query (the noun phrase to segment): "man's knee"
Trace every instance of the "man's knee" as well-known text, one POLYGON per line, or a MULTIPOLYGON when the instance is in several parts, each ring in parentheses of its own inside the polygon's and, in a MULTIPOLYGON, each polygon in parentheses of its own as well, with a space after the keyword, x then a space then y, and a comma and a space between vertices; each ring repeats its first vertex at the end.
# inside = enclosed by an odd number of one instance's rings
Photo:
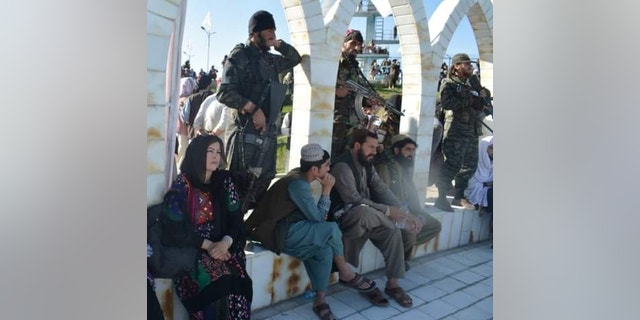
POLYGON ((321 261, 333 261, 333 250, 330 246, 326 245, 325 246, 321 246, 317 248, 315 255, 316 260, 321 261))
POLYGON ((402 240, 405 251, 411 248, 416 244, 417 238, 417 234, 410 232, 407 231, 403 229, 401 232, 402 240))

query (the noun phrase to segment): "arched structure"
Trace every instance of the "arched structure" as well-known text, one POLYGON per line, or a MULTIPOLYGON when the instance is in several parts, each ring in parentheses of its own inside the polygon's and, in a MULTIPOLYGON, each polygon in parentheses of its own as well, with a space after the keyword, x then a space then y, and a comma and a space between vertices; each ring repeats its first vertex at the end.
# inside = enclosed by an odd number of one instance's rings
POLYGON ((477 44, 480 57, 480 65, 483 84, 493 92, 493 0, 452 0, 450 1, 444 1, 438 6, 433 15, 429 20, 429 29, 432 32, 431 43, 433 50, 432 64, 438 66, 442 63, 450 41, 462 18, 466 15, 472 26, 477 44))

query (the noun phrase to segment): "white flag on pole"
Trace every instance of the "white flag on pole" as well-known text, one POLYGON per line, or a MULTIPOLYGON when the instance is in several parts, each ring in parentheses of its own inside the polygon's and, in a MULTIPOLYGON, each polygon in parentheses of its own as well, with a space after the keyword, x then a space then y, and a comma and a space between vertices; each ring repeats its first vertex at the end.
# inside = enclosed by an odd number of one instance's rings
POLYGON ((206 32, 211 33, 212 29, 211 17, 210 16, 210 11, 208 11, 202 23, 201 28, 206 31, 206 32))

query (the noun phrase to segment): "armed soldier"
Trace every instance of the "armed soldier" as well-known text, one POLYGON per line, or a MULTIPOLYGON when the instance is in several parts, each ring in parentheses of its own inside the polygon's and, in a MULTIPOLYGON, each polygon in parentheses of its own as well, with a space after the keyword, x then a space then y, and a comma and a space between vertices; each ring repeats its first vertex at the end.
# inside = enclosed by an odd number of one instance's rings
POLYGON ((301 56, 295 48, 275 36, 276 25, 273 17, 269 12, 261 10, 253 14, 249 21, 249 38, 246 44, 237 44, 230 53, 224 65, 221 84, 217 92, 218 100, 229 107, 229 120, 225 132, 226 148, 229 170, 249 171, 256 177, 244 200, 243 210, 248 210, 264 194, 276 172, 277 131, 276 121, 281 111, 287 86, 279 83, 278 74, 292 68, 301 62, 301 56), (274 47, 281 55, 270 53, 270 47, 274 47))
POLYGON ((453 209, 446 199, 446 195, 453 188, 451 181, 455 179, 454 199, 451 204, 456 205, 471 206, 464 198, 464 192, 469 180, 476 170, 478 159, 478 137, 482 135, 482 119, 485 108, 485 98, 490 94, 486 88, 474 88, 469 81, 473 71, 468 54, 460 53, 454 55, 448 77, 443 80, 439 94, 439 102, 444 110, 451 110, 453 115, 451 124, 443 139, 442 150, 445 158, 436 184, 439 196, 435 203, 436 207, 442 210, 452 212, 453 209))
MULTIPOLYGON (((335 94, 334 118, 331 150, 332 158, 341 154, 344 152, 348 141, 348 135, 353 128, 361 124, 363 120, 363 113, 358 114, 356 108, 356 95, 353 88, 346 84, 347 80, 352 80, 360 84, 367 85, 360 76, 360 72, 356 56, 361 52, 364 40, 360 31, 349 29, 346 33, 342 47, 338 70, 335 94)), ((362 98, 362 107, 368 107, 374 105, 373 101, 367 98, 362 98)))

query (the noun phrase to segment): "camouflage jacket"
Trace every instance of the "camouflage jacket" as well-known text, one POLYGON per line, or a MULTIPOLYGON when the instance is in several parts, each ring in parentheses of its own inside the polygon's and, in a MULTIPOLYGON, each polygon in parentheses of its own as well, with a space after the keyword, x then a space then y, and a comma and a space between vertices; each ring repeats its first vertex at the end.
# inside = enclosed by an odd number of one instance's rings
POLYGON ((473 89, 467 80, 463 81, 453 74, 452 76, 443 80, 439 94, 439 102, 444 110, 451 110, 453 113, 453 119, 447 135, 472 136, 478 136, 482 135, 481 117, 481 112, 483 109, 483 103, 481 98, 472 94, 473 89))
MULTIPOLYGON (((230 108, 230 120, 227 129, 234 130, 237 125, 252 120, 250 115, 237 112, 250 100, 260 108, 268 119, 270 111, 280 113, 282 106, 270 106, 270 93, 267 89, 270 81, 279 82, 278 74, 292 68, 301 62, 301 56, 295 48, 283 41, 276 50, 283 55, 278 55, 268 52, 264 52, 249 43, 236 45, 230 53, 224 66, 221 83, 216 95, 218 100, 230 108)), ((246 125, 247 129, 252 130, 253 125, 246 125)), ((272 119, 278 118, 274 115, 272 119)))
MULTIPOLYGON (((354 108, 356 95, 353 93, 343 97, 335 97, 334 119, 334 123, 342 123, 350 127, 356 126, 359 120, 355 114, 354 108)), ((365 86, 369 86, 359 75, 359 65, 357 61, 351 61, 343 56, 341 56, 339 63, 336 86, 340 85, 348 80, 352 80, 365 86)))

